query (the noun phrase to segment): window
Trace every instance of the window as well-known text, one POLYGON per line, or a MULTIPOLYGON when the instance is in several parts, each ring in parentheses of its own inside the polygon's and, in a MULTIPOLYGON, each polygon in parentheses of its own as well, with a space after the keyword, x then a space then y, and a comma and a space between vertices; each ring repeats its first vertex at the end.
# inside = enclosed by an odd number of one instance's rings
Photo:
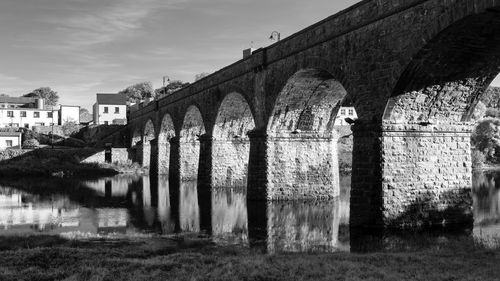
POLYGON ((36 112, 35 110, 34 114, 34 118, 39 118, 40 116, 40 112, 36 112))
POLYGON ((6 146, 8 147, 12 147, 13 145, 13 141, 11 140, 6 140, 6 146))
POLYGON ((108 121, 104 121, 104 125, 109 125, 109 122, 108 121))
POLYGON ((15 105, 10 105, 10 108, 15 108, 15 105))
POLYGON ((340 111, 341 115, 345 115, 345 109, 341 109, 341 113, 340 111))
POLYGON ((47 118, 52 118, 53 116, 53 112, 47 112, 47 118))
POLYGON ((27 123, 25 123, 24 126, 25 128, 29 128, 29 124, 27 123))
POLYGON ((21 111, 20 114, 21 117, 26 117, 26 111, 21 111))
POLYGON ((108 107, 104 107, 104 109, 103 113, 108 113, 108 107))
POLYGON ((12 127, 18 128, 19 126, 19 124, 17 123, 11 123, 9 124, 11 128, 12 127))
POLYGON ((12 111, 7 111, 7 117, 14 117, 14 112, 12 111))
POLYGON ((120 113, 119 107, 115 107, 115 112, 113 113, 117 114, 120 113))
POLYGON ((353 109, 349 109, 348 112, 348 113, 351 117, 354 113, 353 109))

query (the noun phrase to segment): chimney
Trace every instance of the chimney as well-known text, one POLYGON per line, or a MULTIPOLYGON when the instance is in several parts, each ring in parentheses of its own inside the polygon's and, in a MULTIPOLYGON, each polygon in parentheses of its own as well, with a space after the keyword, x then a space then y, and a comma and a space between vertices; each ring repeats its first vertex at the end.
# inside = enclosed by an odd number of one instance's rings
POLYGON ((41 98, 37 98, 36 101, 36 108, 39 109, 44 109, 44 100, 41 98))
POLYGON ((244 59, 251 56, 253 51, 256 49, 253 48, 250 48, 243 50, 243 59, 244 59))

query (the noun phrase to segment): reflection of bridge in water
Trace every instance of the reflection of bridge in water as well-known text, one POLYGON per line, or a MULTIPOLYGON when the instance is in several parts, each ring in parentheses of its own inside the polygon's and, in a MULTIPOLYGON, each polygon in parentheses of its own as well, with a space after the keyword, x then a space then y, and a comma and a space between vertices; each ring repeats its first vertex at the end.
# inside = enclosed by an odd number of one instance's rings
MULTIPOLYGON (((0 187, 0 235, 9 235, 39 233, 57 234, 67 232, 76 232, 100 234, 118 233, 129 235, 149 233, 164 234, 200 232, 211 237, 216 244, 237 244, 265 248, 268 252, 339 251, 361 251, 377 248, 392 248, 404 243, 404 239, 384 236, 378 238, 366 237, 366 233, 351 233, 348 225, 349 219, 349 197, 343 197, 328 201, 291 201, 283 202, 247 201, 245 188, 213 188, 210 193, 198 194, 196 182, 186 182, 177 187, 171 186, 166 178, 142 177, 118 177, 81 182, 75 192, 70 194, 60 193, 32 193, 26 190, 8 187, 0 187)), ((475 236, 498 235, 498 222, 500 218, 499 199, 496 175, 480 175, 475 177, 474 194, 475 217, 478 224, 474 229, 475 236)))

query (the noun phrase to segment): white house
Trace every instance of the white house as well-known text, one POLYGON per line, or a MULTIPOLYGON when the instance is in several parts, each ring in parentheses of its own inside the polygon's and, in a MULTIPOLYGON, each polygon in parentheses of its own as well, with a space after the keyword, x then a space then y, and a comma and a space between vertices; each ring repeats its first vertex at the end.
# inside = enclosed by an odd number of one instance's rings
POLYGON ((97 101, 93 107, 93 112, 94 124, 103 125, 118 124, 125 125, 127 121, 126 108, 127 110, 127 99, 125 95, 117 94, 106 94, 98 93, 96 95, 97 101))
POLYGON ((68 122, 73 122, 77 124, 80 124, 80 106, 75 106, 61 105, 59 111, 59 124, 63 125, 68 122))
POLYGON ((19 132, 0 132, 0 150, 2 150, 8 148, 20 148, 21 142, 21 133, 19 132))
POLYGON ((341 126, 350 125, 349 123, 344 120, 347 118, 351 118, 349 119, 355 120, 358 118, 357 114, 354 108, 355 107, 341 107, 337 114, 334 125, 337 126, 341 126))
POLYGON ((0 97, 0 127, 20 127, 31 128, 34 126, 49 126, 53 124, 57 125, 59 118, 59 110, 55 109, 45 109, 43 99, 29 98, 0 97))

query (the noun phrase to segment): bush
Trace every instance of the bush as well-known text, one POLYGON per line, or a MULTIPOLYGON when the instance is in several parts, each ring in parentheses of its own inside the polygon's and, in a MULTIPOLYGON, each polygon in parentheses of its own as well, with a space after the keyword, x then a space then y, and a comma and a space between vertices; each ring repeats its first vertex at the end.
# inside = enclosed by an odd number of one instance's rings
POLYGON ((28 139, 23 142, 23 148, 27 148, 30 149, 34 148, 38 148, 40 144, 39 144, 38 140, 34 139, 28 139))
POLYGON ((78 132, 80 128, 79 127, 75 122, 69 121, 71 122, 67 122, 62 125, 62 129, 65 136, 70 136, 78 132))
POLYGON ((472 167, 475 168, 481 168, 485 162, 486 160, 486 158, 484 154, 477 150, 473 150, 472 153, 472 167))

